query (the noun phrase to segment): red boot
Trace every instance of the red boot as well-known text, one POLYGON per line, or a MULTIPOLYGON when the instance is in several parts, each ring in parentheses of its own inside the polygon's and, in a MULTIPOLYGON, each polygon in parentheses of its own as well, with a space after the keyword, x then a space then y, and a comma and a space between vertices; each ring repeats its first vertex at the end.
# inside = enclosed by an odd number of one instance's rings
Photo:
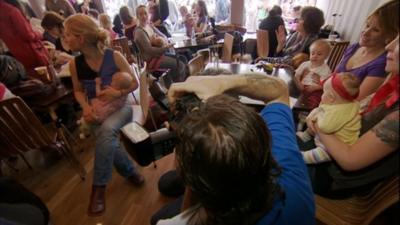
POLYGON ((96 216, 100 216, 104 214, 105 210, 105 194, 106 186, 92 186, 92 190, 90 200, 88 211, 88 215, 91 216, 95 217, 96 216))

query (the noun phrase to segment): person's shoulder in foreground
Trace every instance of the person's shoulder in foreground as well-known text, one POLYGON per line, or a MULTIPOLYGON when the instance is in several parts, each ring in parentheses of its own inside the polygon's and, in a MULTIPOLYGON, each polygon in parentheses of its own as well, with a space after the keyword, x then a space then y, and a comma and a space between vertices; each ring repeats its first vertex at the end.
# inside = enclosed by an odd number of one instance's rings
POLYGON ((284 201, 276 204, 273 209, 258 222, 257 225, 270 224, 305 224, 303 225, 315 224, 315 207, 313 193, 306 166, 303 160, 296 141, 295 134, 294 123, 291 110, 287 104, 277 102, 269 104, 261 111, 261 115, 266 123, 271 133, 272 139, 272 154, 282 170, 281 176, 279 177, 278 182, 281 186, 285 194, 284 201))

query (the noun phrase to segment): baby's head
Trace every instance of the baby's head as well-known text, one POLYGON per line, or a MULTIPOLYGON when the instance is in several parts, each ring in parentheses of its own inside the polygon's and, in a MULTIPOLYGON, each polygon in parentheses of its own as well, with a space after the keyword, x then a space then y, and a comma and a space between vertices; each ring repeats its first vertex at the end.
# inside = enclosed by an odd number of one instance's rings
POLYGON ((347 72, 341 73, 335 73, 326 80, 323 85, 323 94, 321 98, 321 103, 326 104, 336 104, 346 102, 350 102, 354 100, 358 97, 359 92, 360 82, 358 78, 352 74, 347 72))
POLYGON ((153 37, 151 40, 151 45, 155 47, 163 47, 164 45, 164 39, 162 37, 156 36, 158 37, 153 37))
POLYGON ((326 40, 320 39, 318 39, 311 44, 310 49, 310 59, 311 63, 318 65, 322 65, 328 57, 330 53, 331 48, 330 44, 326 40))
POLYGON ((126 89, 127 89, 130 87, 132 80, 132 78, 130 74, 125 72, 116 72, 112 77, 111 87, 117 90, 126 89))
POLYGON ((179 9, 181 16, 184 17, 188 14, 189 14, 189 12, 186 6, 181 6, 179 9))

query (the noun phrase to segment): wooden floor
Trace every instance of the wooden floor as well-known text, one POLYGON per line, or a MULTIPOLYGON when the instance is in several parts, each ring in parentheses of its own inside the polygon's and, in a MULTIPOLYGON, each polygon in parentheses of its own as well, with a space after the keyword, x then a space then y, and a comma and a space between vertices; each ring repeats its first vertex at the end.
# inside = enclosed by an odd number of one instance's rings
MULTIPOLYGON (((52 159, 53 165, 45 165, 49 160, 43 160, 43 153, 36 151, 32 151, 25 154, 35 169, 29 170, 20 159, 15 167, 21 168, 19 172, 16 172, 3 165, 3 173, 13 177, 20 181, 23 185, 36 194, 45 202, 50 211, 51 221, 53 225, 146 225, 150 224, 150 219, 153 214, 164 205, 174 199, 162 196, 157 189, 157 184, 158 180, 163 173, 174 168, 174 156, 171 154, 157 161, 157 169, 152 166, 144 167, 137 166, 147 180, 143 186, 138 188, 127 182, 114 171, 112 179, 107 188, 106 203, 106 213, 100 217, 88 217, 86 213, 88 204, 91 187, 94 157, 94 141, 92 137, 79 142, 83 148, 83 152, 77 152, 78 159, 85 167, 88 172, 87 179, 82 181, 77 173, 64 157, 56 161, 52 159)), ((380 225, 393 224, 387 221, 386 216, 382 215, 381 219, 376 220, 371 224, 380 225)), ((318 221, 316 221, 318 225, 323 225, 318 221)))
POLYGON ((9 175, 17 179, 25 186, 39 196, 46 204, 50 211, 51 220, 54 225, 144 225, 150 224, 150 218, 158 209, 168 202, 174 200, 165 197, 160 194, 157 189, 157 184, 158 180, 163 173, 174 167, 174 156, 171 154, 157 161, 157 169, 152 166, 144 167, 136 166, 146 178, 145 184, 140 187, 136 187, 129 183, 114 171, 112 180, 107 187, 106 202, 106 214, 100 217, 88 217, 86 213, 91 189, 94 156, 93 139, 89 138, 82 141, 84 152, 77 152, 78 158, 85 167, 88 172, 86 180, 82 181, 71 165, 63 157, 50 166, 44 166, 42 155, 39 151, 28 157, 34 168, 32 171, 28 169, 22 163, 22 159, 18 163, 24 166, 19 172, 14 172, 5 168, 4 174, 9 175))

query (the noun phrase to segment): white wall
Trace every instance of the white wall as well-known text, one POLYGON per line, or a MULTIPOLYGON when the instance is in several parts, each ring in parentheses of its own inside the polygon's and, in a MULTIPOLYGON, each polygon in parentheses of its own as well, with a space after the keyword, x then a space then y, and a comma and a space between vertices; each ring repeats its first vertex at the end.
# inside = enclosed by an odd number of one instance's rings
POLYGON ((333 19, 332 14, 337 13, 343 16, 336 18, 335 24, 335 28, 342 36, 343 40, 349 40, 352 44, 358 41, 360 33, 365 23, 367 17, 371 13, 378 7, 389 0, 317 0, 317 7, 324 11, 325 19, 327 24, 333 24, 333 19))

